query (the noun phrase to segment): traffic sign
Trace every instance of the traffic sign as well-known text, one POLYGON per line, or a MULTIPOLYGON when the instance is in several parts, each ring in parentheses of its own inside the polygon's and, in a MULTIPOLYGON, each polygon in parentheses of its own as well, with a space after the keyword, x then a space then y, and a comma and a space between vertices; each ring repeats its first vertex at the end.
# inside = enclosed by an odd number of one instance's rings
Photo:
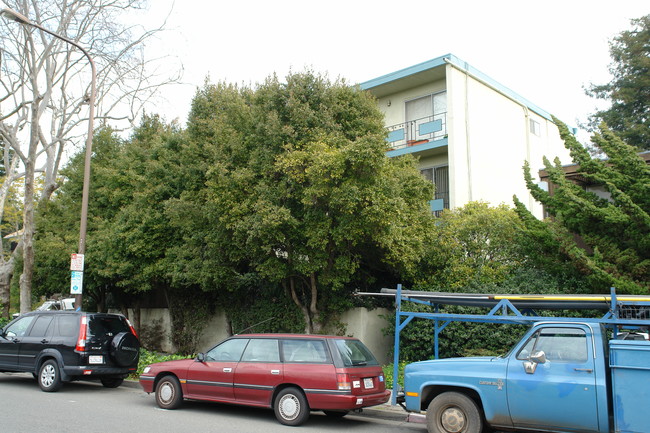
POLYGON ((70 293, 73 294, 77 295, 78 294, 82 294, 83 286, 83 272, 77 271, 72 271, 71 274, 71 289, 70 293))
POLYGON ((83 254, 79 254, 73 253, 71 256, 70 270, 73 271, 83 271, 84 269, 84 256, 83 254))

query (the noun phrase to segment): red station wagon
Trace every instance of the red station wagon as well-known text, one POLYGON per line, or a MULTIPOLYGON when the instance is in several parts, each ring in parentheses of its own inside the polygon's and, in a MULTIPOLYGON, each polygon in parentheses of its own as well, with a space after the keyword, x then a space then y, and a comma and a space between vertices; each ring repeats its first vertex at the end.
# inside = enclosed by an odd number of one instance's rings
POLYGON ((186 399, 220 402, 262 407, 272 407, 279 422, 286 425, 300 425, 308 419, 311 410, 321 410, 329 416, 340 417, 353 410, 385 403, 389 397, 380 365, 362 342, 354 338, 335 336, 282 334, 250 334, 231 337, 193 359, 164 362, 148 365, 138 380, 146 393, 155 392, 156 403, 163 409, 175 409, 186 399))

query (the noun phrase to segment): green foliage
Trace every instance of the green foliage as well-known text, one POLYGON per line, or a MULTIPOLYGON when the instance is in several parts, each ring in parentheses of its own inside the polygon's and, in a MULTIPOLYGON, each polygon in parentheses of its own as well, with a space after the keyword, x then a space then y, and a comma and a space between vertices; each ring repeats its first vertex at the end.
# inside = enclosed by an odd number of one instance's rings
POLYGON ((612 104, 610 108, 596 112, 590 119, 593 128, 603 121, 618 134, 625 142, 639 150, 650 150, 650 14, 640 18, 631 20, 632 29, 621 32, 610 44, 610 55, 612 59, 610 71, 614 79, 605 85, 593 85, 587 90, 587 94, 598 99, 610 100, 612 104))
POLYGON ((538 255, 548 257, 559 262, 568 261, 588 278, 593 290, 607 292, 612 285, 622 293, 648 294, 650 287, 650 188, 650 168, 636 153, 636 149, 626 144, 604 126, 592 139, 593 145, 606 154, 607 159, 592 157, 563 124, 556 119, 566 146, 570 151, 574 162, 579 165, 579 174, 588 184, 602 187, 611 197, 605 199, 567 178, 558 160, 553 165, 545 159, 545 166, 555 190, 552 195, 537 186, 528 166, 524 166, 527 185, 533 196, 544 205, 553 220, 542 222, 535 220, 520 202, 515 199, 518 212, 525 226, 525 234, 536 241, 538 255))
MULTIPOLYGON (((382 366, 383 373, 385 380, 386 389, 393 389, 395 381, 394 378, 394 364, 391 364, 386 365, 382 366)), ((403 388, 404 384, 404 367, 409 363, 406 361, 401 361, 398 365, 398 379, 397 383, 403 388)))
MULTIPOLYGON (((445 212, 437 219, 426 254, 414 279, 413 289, 420 290, 466 293, 507 293, 518 294, 570 293, 591 292, 587 283, 566 259, 559 261, 556 256, 544 255, 543 251, 552 250, 557 244, 530 230, 536 224, 544 224, 529 214, 531 221, 522 221, 516 211, 504 205, 493 207, 481 202, 472 202, 463 207, 445 212)), ((520 336, 520 330, 512 325, 452 323, 439 335, 439 353, 442 358, 476 355, 497 355, 505 353, 520 336)), ((400 359, 411 361, 430 359, 434 357, 434 322, 429 320, 413 320, 400 334, 400 359)), ((462 314, 484 314, 488 311, 461 307, 447 306, 441 311, 462 314)), ((404 311, 430 312, 430 307, 408 303, 403 306, 404 311)), ((393 336, 394 330, 394 315, 386 332, 393 336)))
POLYGON ((6 317, 0 317, 0 328, 4 327, 11 319, 6 317))
POLYGON ((141 348, 140 353, 139 361, 137 371, 129 376, 129 379, 137 380, 142 373, 145 367, 151 364, 161 362, 176 360, 193 358, 195 356, 193 355, 165 354, 149 351, 145 349, 141 348))
POLYGON ((198 285, 206 290, 240 291, 252 277, 280 287, 302 314, 306 332, 319 332, 333 314, 329 304, 322 302, 332 293, 350 294, 350 284, 383 267, 394 273, 409 269, 421 253, 423 233, 431 218, 426 206, 426 197, 430 196, 430 185, 421 178, 411 158, 389 159, 385 156, 385 133, 381 113, 368 95, 340 81, 332 83, 326 77, 306 72, 287 76, 285 83, 272 76, 256 89, 219 85, 207 85, 196 94, 188 124, 188 131, 193 142, 204 147, 207 163, 206 189, 189 192, 167 204, 167 213, 183 237, 183 245, 175 249, 174 276, 179 282, 198 285))
POLYGON ((425 290, 451 291, 472 286, 479 287, 504 281, 511 271, 522 265, 525 259, 517 235, 521 227, 521 222, 513 210, 504 205, 493 207, 484 202, 471 202, 463 207, 443 212, 431 229, 432 233, 425 256, 418 274, 414 279, 417 286, 425 290))

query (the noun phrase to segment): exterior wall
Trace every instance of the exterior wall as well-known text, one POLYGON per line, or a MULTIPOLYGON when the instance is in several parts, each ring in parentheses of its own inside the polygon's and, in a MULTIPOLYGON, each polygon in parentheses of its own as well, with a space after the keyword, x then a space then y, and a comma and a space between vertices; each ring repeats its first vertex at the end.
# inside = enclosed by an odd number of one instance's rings
POLYGON ((385 119, 385 125, 388 126, 399 124, 405 122, 405 103, 410 100, 424 96, 445 91, 446 85, 445 80, 439 80, 429 84, 398 92, 385 97, 378 98, 377 102, 379 110, 384 113, 385 119))
POLYGON ((512 204, 512 197, 514 193, 527 204, 529 195, 524 182, 522 168, 524 161, 530 158, 530 140, 528 136, 528 118, 529 110, 451 66, 447 66, 449 83, 448 100, 452 101, 453 114, 451 121, 448 119, 450 141, 449 147, 450 167, 450 180, 452 195, 451 207, 458 207, 475 200, 483 200, 495 205, 502 203, 512 204))
POLYGON ((385 123, 387 127, 405 122, 405 104, 407 100, 447 90, 447 145, 434 152, 430 150, 421 151, 416 147, 392 151, 391 156, 410 153, 420 158, 420 169, 449 164, 450 208, 460 207, 471 201, 483 200, 494 206, 504 203, 512 207, 514 194, 538 218, 543 218, 543 207, 528 193, 523 176, 524 161, 529 161, 532 175, 539 182, 538 171, 543 165, 544 155, 551 161, 558 156, 563 163, 571 162, 570 155, 548 113, 454 56, 450 54, 434 60, 383 76, 362 84, 362 88, 379 95, 378 106, 385 116, 385 123), (531 119, 539 126, 533 134, 530 128, 531 119), (426 84, 426 76, 432 77, 426 84))
POLYGON ((392 362, 390 355, 394 342, 394 338, 392 335, 384 336, 382 330, 389 326, 389 321, 384 317, 390 317, 391 311, 382 308, 370 310, 363 308, 355 308, 343 314, 340 320, 347 325, 347 329, 346 334, 357 338, 363 342, 372 352, 378 360, 380 364, 384 365, 392 362))
MULTIPOLYGON (((389 326, 389 322, 383 316, 388 316, 392 313, 386 309, 377 309, 369 310, 365 308, 357 308, 348 311, 342 315, 341 320, 346 326, 346 334, 358 338, 366 344, 382 365, 392 362, 389 355, 393 344, 393 336, 384 336, 382 330, 389 326)), ((141 309, 141 326, 161 325, 164 337, 161 346, 163 351, 173 354, 176 350, 171 341, 171 321, 168 308, 157 308, 155 309, 141 309)), ((228 337, 225 314, 219 310, 208 321, 200 336, 197 351, 204 352, 228 337)), ((128 314, 133 317, 132 310, 128 314)))
POLYGON ((227 330, 227 322, 225 313, 221 311, 217 311, 208 321, 201 334, 197 349, 200 352, 204 352, 211 348, 221 341, 229 337, 227 330))
MULTIPOLYGON (((164 352, 171 353, 176 351, 171 339, 171 317, 167 308, 154 308, 150 309, 141 309, 141 314, 140 321, 141 327, 148 326, 160 326, 163 333, 163 337, 160 346, 164 352)), ((129 317, 132 318, 133 314, 132 310, 129 310, 129 317)))

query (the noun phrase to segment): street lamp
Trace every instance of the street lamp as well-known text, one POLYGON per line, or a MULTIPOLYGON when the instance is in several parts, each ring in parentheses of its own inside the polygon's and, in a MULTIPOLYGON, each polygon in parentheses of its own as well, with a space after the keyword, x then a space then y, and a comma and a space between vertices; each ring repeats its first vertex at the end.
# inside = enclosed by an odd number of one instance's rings
MULTIPOLYGON (((89 116, 88 129, 86 143, 82 197, 82 201, 80 221, 80 229, 78 253, 82 258, 85 253, 89 196, 90 174, 90 169, 92 150, 96 88, 96 69, 94 61, 85 49, 75 42, 63 36, 49 30, 36 23, 31 22, 27 17, 15 11, 5 8, 0 11, 0 15, 10 20, 15 21, 23 25, 34 27, 63 41, 79 49, 87 58, 91 66, 91 91, 88 102, 89 104, 89 116)), ((82 278, 75 299, 76 310, 80 310, 82 306, 82 278)), ((83 259, 81 261, 81 276, 83 276, 83 259)))

